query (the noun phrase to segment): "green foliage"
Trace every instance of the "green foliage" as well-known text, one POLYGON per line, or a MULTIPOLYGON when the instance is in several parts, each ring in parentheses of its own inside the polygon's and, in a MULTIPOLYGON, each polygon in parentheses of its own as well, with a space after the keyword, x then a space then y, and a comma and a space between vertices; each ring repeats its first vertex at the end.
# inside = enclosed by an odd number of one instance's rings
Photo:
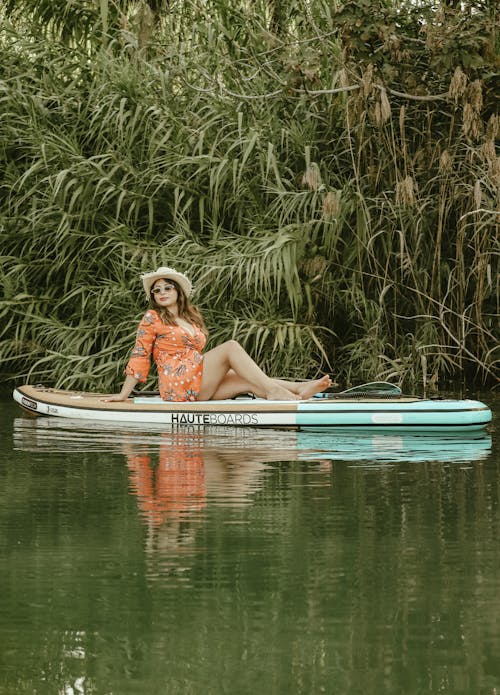
POLYGON ((60 4, 31 1, 12 5, 0 35, 3 60, 0 66, 0 287, 0 363, 4 377, 107 390, 117 386, 143 306, 138 274, 163 263, 191 274, 197 289, 195 299, 206 315, 213 344, 227 338, 238 338, 271 373, 300 377, 328 370, 343 382, 388 378, 411 384, 464 374, 491 383, 498 379, 498 161, 495 148, 499 130, 495 86, 498 75, 493 17, 488 7, 471 11, 395 2, 349 2, 342 5, 301 0, 275 3, 171 2, 163 8, 142 3, 71 3, 92 20, 75 25, 60 4))

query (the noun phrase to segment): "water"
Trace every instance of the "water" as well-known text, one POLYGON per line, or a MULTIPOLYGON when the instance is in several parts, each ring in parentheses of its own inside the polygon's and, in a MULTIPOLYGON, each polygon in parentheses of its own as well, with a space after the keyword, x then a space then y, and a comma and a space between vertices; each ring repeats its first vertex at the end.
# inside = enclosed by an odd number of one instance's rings
POLYGON ((482 394, 497 414, 489 433, 461 438, 313 435, 288 432, 219 429, 165 432, 25 416, 7 397, 0 402, 0 694, 157 694, 335 693, 340 694, 500 693, 500 457, 500 398, 482 394))

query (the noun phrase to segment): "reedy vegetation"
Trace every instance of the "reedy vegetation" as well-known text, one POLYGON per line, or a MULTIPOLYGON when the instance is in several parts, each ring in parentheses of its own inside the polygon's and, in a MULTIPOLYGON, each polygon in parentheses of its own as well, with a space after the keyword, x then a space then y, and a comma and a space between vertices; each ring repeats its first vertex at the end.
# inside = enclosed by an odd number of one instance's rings
POLYGON ((214 344, 231 336, 241 341, 266 369, 276 375, 306 377, 327 370, 344 383, 383 378, 415 386, 465 374, 483 384, 498 382, 498 230, 500 165, 495 148, 499 130, 495 86, 498 75, 494 10, 487 5, 455 10, 432 3, 291 1, 284 3, 186 0, 150 7, 144 3, 75 2, 84 21, 75 22, 63 4, 31 1, 2 6, 0 86, 1 367, 4 378, 107 391, 118 385, 144 303, 138 273, 166 263, 190 274, 214 344))

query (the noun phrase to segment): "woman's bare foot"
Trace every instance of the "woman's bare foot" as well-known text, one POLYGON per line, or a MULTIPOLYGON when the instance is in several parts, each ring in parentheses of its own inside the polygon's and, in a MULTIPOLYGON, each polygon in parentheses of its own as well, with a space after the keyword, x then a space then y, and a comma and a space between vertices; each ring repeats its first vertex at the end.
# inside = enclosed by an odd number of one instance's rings
POLYGON ((332 381, 329 375, 325 375, 321 378, 316 380, 312 380, 304 383, 297 391, 300 399, 302 400, 306 400, 312 397, 315 393, 319 393, 325 391, 328 387, 332 385, 332 381))
POLYGON ((266 399, 269 400, 292 401, 297 401, 302 397, 279 385, 273 385, 266 393, 266 399))

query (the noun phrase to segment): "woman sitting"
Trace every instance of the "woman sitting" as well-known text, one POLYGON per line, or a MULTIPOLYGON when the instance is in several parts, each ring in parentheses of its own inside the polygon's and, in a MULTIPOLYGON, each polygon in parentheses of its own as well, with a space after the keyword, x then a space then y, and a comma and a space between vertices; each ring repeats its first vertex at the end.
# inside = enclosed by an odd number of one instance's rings
POLYGON ((190 401, 232 398, 238 394, 251 392, 260 397, 270 400, 304 400, 328 388, 332 382, 328 374, 317 380, 298 382, 272 378, 266 375, 237 341, 230 340, 202 353, 208 335, 200 311, 189 303, 192 290, 191 281, 183 274, 171 268, 161 266, 158 270, 141 275, 146 295, 150 304, 138 327, 135 345, 125 371, 126 377, 120 393, 107 398, 106 401, 123 401, 127 399, 138 382, 145 382, 149 372, 151 354, 157 366, 160 396, 166 401, 190 401))

